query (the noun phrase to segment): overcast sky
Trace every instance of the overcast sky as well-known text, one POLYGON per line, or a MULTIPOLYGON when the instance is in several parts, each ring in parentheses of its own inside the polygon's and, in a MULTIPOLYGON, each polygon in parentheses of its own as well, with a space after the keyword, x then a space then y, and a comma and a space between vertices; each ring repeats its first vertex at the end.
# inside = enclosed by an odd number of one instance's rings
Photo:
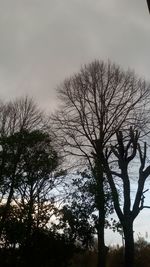
MULTIPOLYGON (((146 0, 41 0, 0 0, 0 99, 7 100, 20 96, 28 95, 33 97, 39 103, 42 108, 51 109, 56 105, 56 87, 67 77, 78 71, 81 65, 90 62, 95 59, 112 60, 124 67, 125 69, 129 67, 139 74, 150 80, 150 17, 146 3, 146 0)), ((146 215, 136 222, 137 230, 143 233, 149 230, 149 224, 150 212, 146 215)), ((110 242, 114 242, 113 237, 109 237, 110 242)))
POLYGON ((95 59, 110 59, 123 66, 125 69, 129 67, 135 69, 136 72, 148 79, 150 76, 150 62, 149 58, 150 52, 150 16, 146 4, 146 0, 41 0, 0 0, 0 98, 5 99, 11 99, 18 96, 25 95, 33 96, 40 105, 48 110, 54 106, 56 102, 55 97, 56 88, 64 79, 80 69, 81 64, 87 63, 95 59))

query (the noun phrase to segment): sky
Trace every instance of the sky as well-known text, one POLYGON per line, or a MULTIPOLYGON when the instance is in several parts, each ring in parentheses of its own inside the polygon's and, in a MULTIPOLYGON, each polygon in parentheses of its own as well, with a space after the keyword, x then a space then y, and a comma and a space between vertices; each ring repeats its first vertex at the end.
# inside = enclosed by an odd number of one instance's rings
POLYGON ((41 0, 0 0, 0 99, 7 100, 26 95, 32 96, 41 107, 47 110, 52 110, 57 105, 56 92, 57 86, 66 78, 78 71, 82 65, 96 59, 108 60, 109 59, 119 64, 125 69, 129 67, 148 80, 150 76, 150 62, 149 58, 150 38, 150 17, 146 3, 146 0, 41 0))
MULTIPOLYGON (((0 99, 5 101, 28 95, 34 98, 41 108, 49 112, 57 106, 56 89, 59 84, 66 78, 80 70, 81 65, 88 63, 95 59, 110 60, 120 65, 125 69, 129 68, 134 69, 137 74, 150 80, 150 17, 147 6, 146 0, 41 0, 0 0, 0 99)), ((144 212, 145 216, 141 215, 140 219, 135 224, 137 233, 139 232, 144 233, 149 230, 149 224, 150 212, 144 212)), ((117 239, 111 235, 106 238, 111 242, 117 239)))

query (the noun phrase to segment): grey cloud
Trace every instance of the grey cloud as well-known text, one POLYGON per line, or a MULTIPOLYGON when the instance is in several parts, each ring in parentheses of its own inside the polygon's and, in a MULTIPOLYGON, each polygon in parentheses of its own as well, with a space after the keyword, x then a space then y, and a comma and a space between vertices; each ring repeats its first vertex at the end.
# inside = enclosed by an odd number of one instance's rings
POLYGON ((133 68, 140 74, 145 75, 148 79, 150 66, 148 55, 150 43, 150 17, 147 10, 146 1, 136 0, 100 0, 42 0, 44 1, 36 0, 0 0, 0 34, 1 38, 0 45, 0 85, 1 91, 0 96, 7 99, 25 94, 33 95, 40 104, 42 106, 47 108, 52 107, 56 104, 55 93, 55 89, 60 82, 66 77, 79 70, 81 64, 87 63, 96 58, 108 59, 109 58, 126 68, 129 67, 133 68))

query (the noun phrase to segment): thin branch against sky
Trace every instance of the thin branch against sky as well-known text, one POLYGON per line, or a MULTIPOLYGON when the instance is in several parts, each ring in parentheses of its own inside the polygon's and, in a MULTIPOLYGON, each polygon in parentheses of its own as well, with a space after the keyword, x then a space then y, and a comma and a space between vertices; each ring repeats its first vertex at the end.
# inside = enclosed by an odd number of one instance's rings
POLYGON ((148 8, 150 13, 150 0, 147 0, 148 8))

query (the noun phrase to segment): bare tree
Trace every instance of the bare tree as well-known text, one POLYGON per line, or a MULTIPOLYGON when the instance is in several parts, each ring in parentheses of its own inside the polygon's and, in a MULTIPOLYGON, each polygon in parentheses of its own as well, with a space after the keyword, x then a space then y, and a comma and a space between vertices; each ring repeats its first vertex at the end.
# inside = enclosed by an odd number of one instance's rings
POLYGON ((60 101, 62 101, 60 110, 53 116, 53 121, 55 133, 57 133, 58 139, 65 155, 70 157, 72 154, 71 161, 72 164, 90 164, 92 170, 96 160, 98 167, 98 174, 96 178, 97 188, 97 209, 99 214, 98 231, 98 266, 102 267, 106 267, 106 250, 104 238, 105 214, 104 179, 102 164, 102 157, 104 149, 113 137, 115 132, 122 128, 122 126, 126 127, 131 123, 135 125, 138 120, 138 126, 141 127, 147 123, 146 117, 144 116, 147 111, 147 101, 149 100, 150 88, 143 79, 138 78, 132 71, 124 71, 118 66, 109 62, 105 63, 102 61, 94 61, 94 62, 81 68, 80 72, 65 80, 58 89, 60 101), (73 163, 73 158, 76 160, 73 163), (79 160, 77 163, 77 157, 79 160))
MULTIPOLYGON (((138 131, 134 132, 135 131, 131 128, 129 132, 128 136, 123 136, 122 131, 117 132, 117 144, 112 146, 111 147, 109 154, 113 153, 113 163, 116 157, 117 161, 117 166, 108 163, 108 150, 105 155, 104 166, 108 179, 111 189, 114 205, 115 209, 120 221, 123 228, 124 235, 125 241, 125 267, 134 267, 134 244, 133 227, 133 223, 135 219, 138 215, 141 210, 148 206, 144 206, 144 192, 145 194, 144 188, 145 182, 147 178, 150 174, 150 166, 146 166, 146 152, 147 146, 145 142, 143 149, 139 141, 139 137, 140 135, 138 131), (135 169, 138 169, 138 179, 136 177, 137 189, 133 203, 132 205, 131 201, 131 182, 133 177, 130 172, 130 165, 133 169, 135 164, 135 169), (123 199, 120 200, 117 184, 120 179, 123 189, 123 199), (139 162, 137 168, 137 162, 134 161, 137 153, 139 154, 139 162), (117 176, 117 183, 115 179, 117 176)), ((134 176, 136 176, 137 171, 134 171, 134 176)), ((133 193, 132 196, 133 199, 133 193)))
POLYGON ((0 125, 0 135, 8 136, 11 135, 16 132, 20 132, 22 130, 33 130, 38 128, 39 129, 43 128, 45 126, 44 121, 44 115, 33 100, 32 99, 28 97, 23 97, 25 98, 19 98, 12 102, 9 102, 5 104, 1 104, 0 125))

